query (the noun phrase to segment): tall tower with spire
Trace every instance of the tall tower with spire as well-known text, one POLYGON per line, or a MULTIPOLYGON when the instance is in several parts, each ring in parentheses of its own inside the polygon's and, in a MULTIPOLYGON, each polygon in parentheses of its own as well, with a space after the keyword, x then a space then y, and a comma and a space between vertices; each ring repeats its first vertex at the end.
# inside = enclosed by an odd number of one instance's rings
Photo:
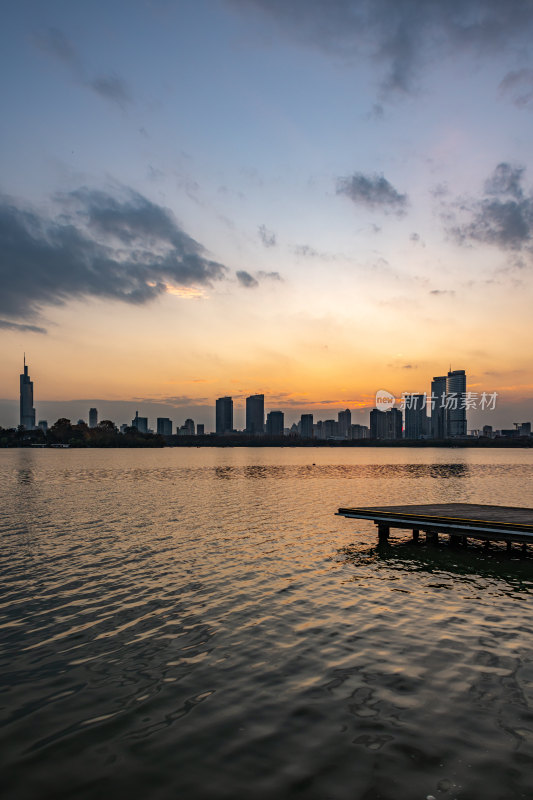
POLYGON ((24 372, 20 376, 20 425, 29 430, 35 429, 35 410, 33 406, 33 384, 28 373, 28 367, 25 361, 25 353, 24 356, 24 372))

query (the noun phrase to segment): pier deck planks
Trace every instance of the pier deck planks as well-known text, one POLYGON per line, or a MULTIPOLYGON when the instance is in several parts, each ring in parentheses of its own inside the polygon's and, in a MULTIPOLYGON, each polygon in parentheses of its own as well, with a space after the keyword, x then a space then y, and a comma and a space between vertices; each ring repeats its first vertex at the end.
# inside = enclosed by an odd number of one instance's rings
POLYGON ((344 517, 370 520, 376 523, 381 538, 387 538, 390 528, 405 528, 412 529, 416 538, 419 530, 431 535, 443 533, 453 536, 526 542, 533 542, 533 508, 460 503, 446 503, 444 504, 426 504, 339 508, 337 514, 344 517))

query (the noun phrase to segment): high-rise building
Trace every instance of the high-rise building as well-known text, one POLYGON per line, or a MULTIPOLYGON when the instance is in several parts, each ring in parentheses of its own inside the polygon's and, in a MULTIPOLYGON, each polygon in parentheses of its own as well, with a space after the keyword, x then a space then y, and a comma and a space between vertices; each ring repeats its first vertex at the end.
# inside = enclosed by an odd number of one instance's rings
POLYGON ((351 438, 351 413, 349 409, 345 409, 344 411, 338 412, 338 435, 343 438, 347 439, 351 438))
POLYGON ((33 383, 30 378, 24 355, 24 372, 20 376, 20 425, 29 430, 35 429, 35 410, 33 406, 33 383))
POLYGON ((328 439, 331 438, 335 438, 339 436, 339 426, 338 421, 334 420, 325 420, 323 424, 324 426, 324 438, 328 439))
POLYGON ((46 434, 48 430, 48 425, 47 420, 39 420, 38 423, 37 427, 43 431, 46 434))
POLYGON ((231 396, 218 398, 216 401, 216 435, 224 435, 233 431, 233 401, 231 396))
POLYGON ((351 440, 364 439, 369 438, 370 432, 368 426, 363 425, 359 424, 351 424, 351 440))
POLYGON ((443 439, 447 436, 446 413, 446 390, 447 380, 446 376, 438 376, 433 378, 431 385, 431 439, 443 439))
POLYGON ((313 414, 302 414, 300 422, 300 434, 302 438, 313 438, 313 414))
POLYGON ((428 419, 426 409, 426 394, 408 394, 404 396, 405 406, 404 417, 405 415, 404 438, 416 440, 424 438, 427 434, 428 424, 428 419))
POLYGON ((382 440, 396 440, 402 438, 402 412, 396 408, 392 408, 385 412, 375 408, 370 413, 370 438, 382 440))
POLYGON ((253 395, 246 398, 246 432, 253 435, 264 433, 264 394, 259 394, 257 395, 253 395))
POLYGON ((97 427, 98 421, 98 412, 96 408, 90 408, 89 411, 89 428, 93 428, 97 427))
POLYGON ((203 436, 205 433, 205 425, 202 423, 197 423, 196 428, 196 432, 197 436, 203 436))
POLYGON ((266 429, 267 436, 283 436, 284 432, 284 413, 281 411, 272 411, 267 414, 266 429))
POLYGON ((449 371, 446 382, 446 417, 447 437, 451 438, 458 437, 462 437, 467 435, 467 429, 466 406, 465 400, 466 392, 466 375, 464 370, 449 371))
POLYGON ((139 433, 148 433, 148 417, 139 417, 137 410, 136 415, 132 422, 131 427, 135 428, 139 433))
POLYGON ((168 436, 172 435, 172 420, 169 418, 157 418, 157 425, 156 429, 158 435, 168 436))
POLYGON ((194 436, 195 434, 195 425, 194 421, 190 418, 185 420, 183 427, 182 425, 179 431, 181 435, 185 435, 194 436))

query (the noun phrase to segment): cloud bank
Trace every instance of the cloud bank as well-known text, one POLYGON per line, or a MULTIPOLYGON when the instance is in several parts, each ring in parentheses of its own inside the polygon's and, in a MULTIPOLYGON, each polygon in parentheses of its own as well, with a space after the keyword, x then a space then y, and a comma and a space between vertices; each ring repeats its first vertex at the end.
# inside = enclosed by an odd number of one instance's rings
POLYGON ((349 60, 362 57, 382 66, 381 86, 385 91, 410 92, 419 84, 425 64, 462 52, 491 59, 496 51, 518 52, 522 44, 527 54, 533 31, 533 4, 519 0, 443 0, 290 0, 227 0, 242 12, 259 12, 270 17, 285 36, 302 44, 314 47, 330 55, 349 60))
MULTIPOLYGON (((52 217, 24 207, 16 200, 0 196, 0 313, 10 318, 26 320, 38 316, 43 306, 61 304, 70 299, 88 296, 107 298, 140 305, 166 292, 168 286, 207 286, 225 277, 228 271, 225 266, 209 259, 204 247, 185 233, 169 210, 130 190, 123 190, 120 196, 84 187, 70 193, 56 196, 55 201, 58 213, 52 217)), ((10 327, 20 324, 7 320, 2 327, 10 327)))

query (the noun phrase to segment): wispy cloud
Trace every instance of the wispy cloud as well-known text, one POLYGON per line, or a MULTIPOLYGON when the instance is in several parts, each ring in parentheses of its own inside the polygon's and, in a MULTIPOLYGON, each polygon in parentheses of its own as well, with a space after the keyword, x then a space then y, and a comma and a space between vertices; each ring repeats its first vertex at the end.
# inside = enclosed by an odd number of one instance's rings
POLYGON ((72 43, 59 28, 50 28, 35 35, 34 42, 38 48, 49 56, 63 64, 68 70, 72 79, 81 86, 90 90, 106 100, 111 102, 123 109, 129 104, 133 102, 132 94, 126 82, 120 77, 114 73, 109 73, 93 75, 89 75, 83 63, 81 56, 72 43))
POLYGON ((274 232, 270 230, 264 225, 260 225, 258 229, 259 236, 262 243, 265 247, 270 248, 276 246, 276 236, 274 232))
POLYGON ((493 59, 494 51, 508 51, 514 56, 522 50, 527 55, 533 33, 533 5, 523 0, 474 0, 425 0, 421 2, 408 0, 294 0, 228 0, 243 12, 259 11, 273 20, 282 34, 296 42, 319 49, 326 54, 351 65, 356 60, 363 59, 381 67, 380 82, 382 93, 410 93, 423 83, 427 65, 461 53, 466 53, 477 59, 493 59))
POLYGON ((12 330, 22 332, 26 332, 42 334, 46 334, 47 332, 45 328, 33 325, 17 323, 10 321, 0 319, 0 329, 12 330))

